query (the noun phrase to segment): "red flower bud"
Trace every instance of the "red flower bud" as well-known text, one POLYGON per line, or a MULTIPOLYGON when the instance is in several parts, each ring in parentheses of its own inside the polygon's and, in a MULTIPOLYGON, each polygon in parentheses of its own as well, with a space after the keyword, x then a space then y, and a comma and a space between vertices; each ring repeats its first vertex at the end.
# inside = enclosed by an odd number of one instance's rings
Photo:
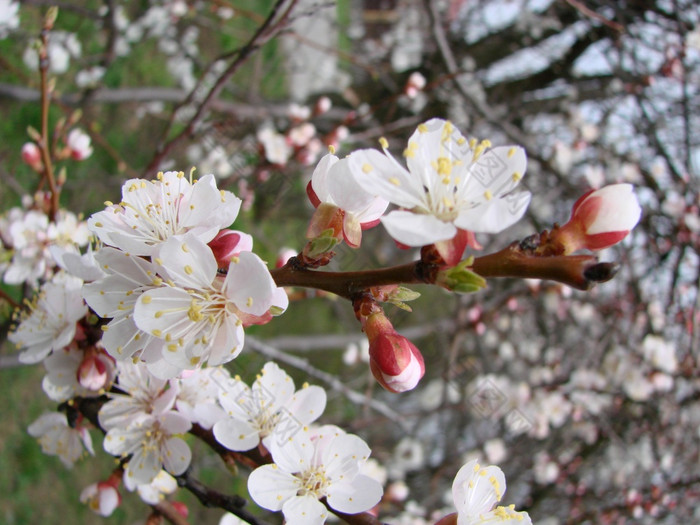
POLYGON ((418 348, 407 339, 396 332, 391 324, 381 311, 369 316, 363 324, 369 340, 370 368, 377 381, 386 389, 395 393, 402 392, 413 389, 418 383, 425 372, 424 360, 418 348))
POLYGON ((250 235, 238 231, 225 229, 220 231, 208 244, 215 256, 219 268, 228 268, 232 258, 244 251, 251 251, 253 241, 250 235))
POLYGON ((614 184, 588 193, 583 196, 574 204, 571 218, 564 226, 552 232, 552 236, 564 246, 565 254, 571 253, 581 249, 600 250, 611 246, 623 240, 638 223, 641 215, 641 208, 630 184, 614 184))

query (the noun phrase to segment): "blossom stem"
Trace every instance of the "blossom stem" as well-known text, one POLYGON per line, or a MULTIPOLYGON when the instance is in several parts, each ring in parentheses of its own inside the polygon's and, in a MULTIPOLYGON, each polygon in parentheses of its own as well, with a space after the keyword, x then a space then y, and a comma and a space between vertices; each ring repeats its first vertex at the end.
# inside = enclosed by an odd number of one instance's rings
MULTIPOLYGON (((474 272, 487 279, 505 277, 546 279, 556 281, 580 290, 589 290, 597 283, 606 281, 613 277, 617 269, 617 265, 610 263, 599 263, 595 255, 552 256, 538 256, 524 251, 519 247, 519 243, 514 243, 501 251, 475 258, 472 267, 474 272)), ((434 284, 439 265, 417 261, 402 265, 374 270, 350 272, 334 272, 310 270, 297 263, 294 257, 284 267, 270 271, 277 286, 294 286, 314 288, 326 291, 351 300, 368 288, 394 284, 434 284)))
POLYGON ((48 73, 49 67, 49 58, 48 54, 49 34, 53 26, 56 15, 56 10, 51 8, 45 17, 41 33, 41 43, 39 51, 39 63, 41 94, 41 128, 39 145, 44 166, 44 175, 48 184, 51 196, 50 209, 48 214, 50 221, 55 222, 57 213, 59 208, 59 189, 57 185, 50 152, 49 139, 49 109, 52 89, 49 85, 48 73))

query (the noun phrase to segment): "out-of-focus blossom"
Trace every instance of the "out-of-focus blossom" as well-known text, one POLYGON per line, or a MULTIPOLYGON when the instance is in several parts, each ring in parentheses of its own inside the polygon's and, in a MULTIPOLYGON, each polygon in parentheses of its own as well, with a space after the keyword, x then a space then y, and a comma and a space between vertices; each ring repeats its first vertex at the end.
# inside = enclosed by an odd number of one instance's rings
POLYGON ((411 74, 408 79, 404 88, 404 92, 407 97, 411 98, 415 98, 425 87, 427 83, 426 79, 421 73, 416 71, 411 74))
POLYGON ((31 436, 37 438, 45 454, 58 456, 65 466, 69 468, 87 452, 94 456, 90 434, 82 425, 80 420, 71 427, 64 413, 54 412, 46 412, 28 427, 28 431, 31 436))
POLYGON ((136 490, 143 501, 150 505, 155 505, 162 501, 166 495, 174 493, 178 487, 177 481, 169 473, 162 469, 153 479, 150 483, 144 484, 136 484, 132 478, 127 476, 123 477, 124 485, 130 492, 136 490))
POLYGON ((524 214, 531 197, 528 192, 515 191, 526 169, 526 156, 523 148, 511 146, 491 148, 489 141, 466 140, 450 122, 439 119, 433 119, 420 125, 411 137, 404 152, 408 169, 403 168, 388 152, 386 141, 381 141, 386 155, 374 150, 360 150, 350 156, 350 168, 358 183, 369 193, 381 196, 404 209, 391 212, 381 219, 391 237, 404 245, 418 247, 454 238, 460 230, 490 233, 498 233, 514 223, 524 214))
POLYGON ((359 472, 369 456, 370 450, 366 443, 357 436, 349 434, 334 426, 324 426, 315 431, 301 430, 288 440, 280 443, 272 441, 270 450, 274 464, 261 466, 252 472, 248 479, 248 490, 254 501, 263 508, 274 511, 282 511, 288 525, 322 525, 328 516, 328 510, 319 500, 325 497, 328 505, 339 512, 354 514, 368 510, 378 503, 382 495, 381 484, 359 472))
POLYGON ((0 0, 0 39, 6 38, 11 32, 19 26, 19 3, 13 0, 0 0))
POLYGON ((106 69, 101 66, 94 66, 81 70, 76 74, 75 81, 76 85, 81 88, 92 88, 97 87, 104 76, 106 69))
POLYGON ((628 184, 614 184, 588 193, 583 196, 574 204, 571 218, 566 224, 552 231, 555 241, 563 245, 565 254, 571 253, 581 249, 600 250, 611 246, 623 240, 638 223, 641 215, 641 209, 632 185, 628 184))
POLYGON ((3 280, 9 284, 20 284, 24 282, 34 285, 40 279, 49 279, 53 273, 55 262, 51 253, 52 247, 57 246, 67 251, 78 253, 78 246, 85 246, 88 240, 89 232, 84 222, 78 220, 74 214, 60 209, 54 222, 50 222, 47 215, 41 211, 12 208, 9 212, 0 218, 0 236, 7 247, 11 249, 12 258, 3 275, 3 280))
MULTIPOLYGON (((69 67, 71 58, 75 59, 80 58, 82 51, 82 46, 74 33, 53 30, 50 34, 48 47, 49 69, 52 73, 59 74, 65 73, 69 67)), ((39 60, 36 48, 31 44, 25 51, 23 55, 23 60, 28 69, 37 70, 39 66, 39 60)))
POLYGON ((257 134, 258 141, 262 144, 266 160, 272 164, 283 166, 287 163, 293 152, 292 147, 289 145, 285 136, 278 133, 270 127, 266 127, 259 130, 257 134))
POLYGON ((651 365, 658 369, 671 374, 677 371, 677 364, 676 349, 674 345, 668 342, 661 337, 649 334, 644 339, 642 343, 642 349, 645 357, 651 365))
POLYGON ((115 485, 108 481, 104 481, 90 484, 83 489, 80 495, 80 501, 88 506, 92 511, 101 516, 108 518, 121 503, 121 496, 115 485))
POLYGON ((261 443, 269 450, 273 441, 283 442, 293 437, 295 433, 318 418, 325 408, 326 394, 322 387, 305 385, 295 392, 294 380, 273 362, 267 362, 263 368, 259 376, 250 388, 238 378, 224 386, 219 395, 219 402, 228 415, 213 426, 214 435, 218 442, 230 450, 239 451, 249 450, 261 443))
POLYGON ((43 171, 43 164, 41 156, 41 152, 38 146, 33 142, 27 142, 22 146, 21 153, 22 160, 33 169, 37 172, 43 171))
POLYGON ((20 361, 24 363, 36 363, 47 357, 52 351, 56 351, 68 346, 76 335, 76 323, 86 315, 88 311, 81 294, 82 280, 62 273, 56 275, 54 279, 44 284, 31 306, 30 310, 21 317, 17 328, 8 335, 8 339, 24 350, 19 357, 20 361))
POLYGON ((71 156, 74 160, 84 160, 92 154, 93 150, 90 136, 76 127, 75 129, 71 130, 66 139, 66 144, 71 156))

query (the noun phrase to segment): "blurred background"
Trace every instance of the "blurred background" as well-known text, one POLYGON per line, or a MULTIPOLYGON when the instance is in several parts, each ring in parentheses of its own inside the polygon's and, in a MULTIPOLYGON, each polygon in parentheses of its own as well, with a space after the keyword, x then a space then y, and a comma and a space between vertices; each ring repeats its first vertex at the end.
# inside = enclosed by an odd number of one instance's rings
MULTIPOLYGON (((367 439, 387 487, 379 518, 391 523, 430 523, 451 504, 450 483, 460 465, 473 457, 502 467, 509 485, 504 501, 529 512, 535 524, 690 523, 700 521, 699 239, 700 87, 700 8, 695 1, 462 0, 294 1, 249 0, 62 2, 50 43, 50 69, 56 85, 50 115, 52 126, 81 109, 78 125, 92 138, 93 154, 83 162, 68 161, 61 200, 63 207, 86 216, 119 199, 122 181, 170 169, 216 174, 219 187, 231 190, 245 201, 234 227, 254 235, 254 251, 272 264, 282 248, 301 249, 312 209, 304 191, 317 160, 333 145, 340 156, 385 138, 398 159, 416 125, 432 117, 449 118, 465 136, 491 140, 494 145, 521 144, 528 152, 528 169, 522 184, 534 195, 524 220, 497 236, 476 236, 486 254, 568 219, 573 202, 587 190, 618 182, 633 183, 644 211, 639 225, 624 243, 599 254, 601 259, 622 264, 616 279, 584 293, 548 281, 491 280, 485 291, 464 297, 422 286, 411 313, 387 306, 392 323, 424 352, 427 374, 415 391, 395 396, 380 389, 368 371, 365 339, 348 303, 310 292, 273 323, 249 329, 249 347, 229 368, 250 381, 271 356, 297 380, 327 387, 330 402, 320 422, 336 424, 367 439)), ((55 408, 40 390, 44 368, 19 366, 13 346, 5 341, 11 312, 3 302, 0 372, 0 522, 10 524, 102 523, 129 524, 143 520, 149 511, 132 493, 110 519, 99 518, 77 501, 82 487, 108 474, 115 460, 102 452, 99 433, 92 434, 98 456, 67 471, 57 458, 44 456, 25 428, 44 411, 55 408)), ((37 191, 37 175, 21 161, 20 149, 40 119, 36 42, 45 10, 55 1, 0 2, 0 213, 37 191)), ((399 250, 381 227, 366 232, 360 251, 341 246, 329 269, 370 269, 410 261, 418 254, 399 250)), ((221 491, 245 495, 245 477, 230 476, 219 459, 193 440, 195 475, 221 491)), ((191 523, 217 523, 223 511, 203 508, 189 494, 176 494, 189 505, 191 523)), ((4 291, 19 300, 24 291, 3 284, 4 291)))

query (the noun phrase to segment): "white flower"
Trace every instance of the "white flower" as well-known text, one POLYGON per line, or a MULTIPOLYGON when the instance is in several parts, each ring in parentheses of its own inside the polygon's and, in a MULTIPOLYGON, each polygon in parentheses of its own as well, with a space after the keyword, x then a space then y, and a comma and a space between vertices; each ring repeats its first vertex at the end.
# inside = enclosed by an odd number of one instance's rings
POLYGON ((243 325, 258 322, 272 309, 278 314, 289 304, 284 290, 277 287, 263 261, 255 254, 244 251, 232 259, 225 277, 218 273, 216 260, 210 248, 191 232, 183 236, 172 237, 161 245, 158 260, 161 264, 159 271, 168 284, 145 292, 139 297, 134 309, 134 321, 140 329, 164 341, 163 357, 169 363, 181 369, 194 369, 208 361, 211 366, 222 364, 235 358, 242 349, 244 336, 243 325))
POLYGON ((239 451, 251 450, 261 442, 269 449, 273 440, 282 442, 286 440, 305 425, 315 421, 325 409, 326 401, 326 394, 322 387, 305 385, 295 393, 293 380, 273 362, 267 362, 251 389, 237 378, 219 393, 219 402, 230 417, 218 421, 213 428, 214 435, 218 442, 230 450, 239 451))
POLYGON ((121 497, 116 487, 108 482, 100 482, 90 484, 84 488, 80 495, 80 501, 85 504, 94 512, 101 516, 106 517, 110 516, 113 512, 121 503, 121 497))
MULTIPOLYGON (((82 51, 81 45, 74 33, 70 33, 63 31, 51 31, 48 47, 49 68, 52 73, 59 74, 65 73, 69 67, 71 58, 80 58, 82 51)), ((26 66, 32 70, 37 70, 39 65, 39 60, 37 51, 34 46, 29 45, 23 55, 23 60, 26 66)))
POLYGON ((645 358, 655 367, 670 374, 676 372, 678 365, 675 346, 658 336, 649 334, 644 339, 642 343, 642 347, 645 358))
POLYGON ((227 416, 217 402, 219 392, 225 382, 230 379, 230 375, 224 367, 209 367, 194 370, 184 374, 182 378, 172 380, 180 387, 175 402, 177 410, 191 421, 206 429, 211 429, 216 422, 227 416))
POLYGON ((339 512, 353 514, 369 510, 381 500, 382 490, 378 482, 359 473, 362 466, 369 456, 370 450, 365 442, 355 435, 347 434, 337 427, 325 426, 313 433, 307 430, 302 430, 280 445, 273 439, 270 450, 275 464, 263 465, 252 472, 248 480, 248 490, 254 501, 264 508, 274 511, 282 510, 287 525, 319 525, 324 523, 329 513, 319 499, 325 497, 328 505, 339 512))
POLYGON ((125 468, 125 474, 133 483, 138 485, 151 483, 163 467, 173 475, 182 474, 187 468, 191 460, 191 451, 185 441, 177 435, 188 431, 191 427, 190 421, 182 415, 175 412, 170 411, 157 415, 147 415, 140 417, 133 421, 125 428, 121 426, 111 428, 107 433, 104 440, 104 448, 106 452, 116 456, 132 455, 125 468))
POLYGON ((81 292, 82 280, 63 273, 58 273, 53 280, 44 284, 31 306, 30 310, 20 322, 16 330, 8 334, 8 339, 16 344, 18 348, 26 349, 19 356, 20 361, 27 364, 36 363, 47 357, 51 351, 56 351, 69 345, 76 333, 76 323, 86 315, 88 311, 86 306, 82 299, 81 292))
POLYGON ((386 142, 382 141, 386 156, 375 150, 361 150, 350 155, 350 167, 355 178, 366 191, 384 198, 405 209, 391 212, 381 221, 394 239, 406 245, 416 247, 452 239, 461 230, 490 233, 500 232, 521 218, 530 200, 529 192, 514 192, 526 169, 526 156, 523 148, 510 146, 491 148, 488 140, 477 144, 475 138, 468 142, 450 122, 438 119, 432 119, 420 125, 411 137, 404 153, 409 170, 401 166, 386 150, 386 142))
POLYGON ((88 221, 89 228, 106 244, 136 255, 155 255, 161 243, 174 235, 191 232, 205 243, 213 239, 220 230, 230 225, 235 220, 242 202, 230 192, 217 189, 213 176, 208 174, 194 184, 187 180, 182 172, 171 171, 158 174, 158 180, 131 179, 125 183, 122 189, 122 202, 92 215, 88 221))
POLYGON ((505 478, 501 469, 496 466, 481 467, 475 459, 463 466, 458 472, 453 482, 452 489, 454 503, 458 513, 457 525, 477 525, 495 522, 513 525, 524 525, 532 523, 527 513, 515 511, 513 504, 507 507, 495 506, 501 500, 506 489, 505 478))
POLYGON ((161 470, 150 483, 144 484, 136 484, 132 477, 125 476, 123 479, 125 487, 130 491, 137 490, 139 495, 143 501, 151 505, 155 505, 164 499, 165 495, 174 493, 178 487, 177 482, 173 477, 164 470, 161 470))
POLYGON ((148 415, 155 414, 164 414, 173 408, 178 391, 177 385, 156 377, 150 373, 144 363, 134 363, 130 361, 118 362, 119 382, 117 386, 123 393, 109 393, 111 399, 102 406, 98 415, 100 424, 105 431, 118 427, 125 428, 135 421, 148 415))
POLYGON ((90 136, 77 128, 70 131, 66 141, 72 158, 76 160, 83 160, 87 158, 92 154, 93 150, 90 136))
POLYGON ((19 27, 19 17, 18 13, 19 9, 19 3, 12 0, 0 0, 0 39, 6 38, 11 31, 19 27))
POLYGON ((266 127, 258 131, 257 138, 262 145, 265 153, 266 160, 272 164, 284 166, 292 155, 293 151, 292 147, 288 144, 286 138, 282 135, 278 133, 272 128, 266 127))
POLYGON ((27 211, 21 208, 12 208, 6 216, 0 217, 0 235, 5 244, 14 250, 12 260, 3 277, 4 281, 9 284, 19 284, 26 282, 33 284, 39 279, 50 277, 53 272, 54 263, 50 250, 57 247, 75 253, 79 253, 77 246, 83 246, 87 244, 89 232, 84 222, 78 220, 74 214, 60 209, 55 223, 50 223, 45 213, 34 210, 27 211))
POLYGON ((87 451, 90 455, 94 455, 91 438, 87 430, 77 423, 73 429, 69 424, 65 414, 57 412, 48 412, 43 414, 28 427, 28 433, 33 437, 37 438, 45 454, 58 456, 66 467, 70 468, 87 451))
MULTIPOLYGON (((344 211, 342 225, 343 235, 347 243, 354 248, 360 245, 362 228, 374 225, 384 213, 389 204, 388 200, 373 195, 364 190, 351 175, 349 162, 346 158, 340 160, 335 155, 327 154, 319 162, 313 173, 308 192, 312 202, 317 207, 322 203, 334 206, 344 211)), ((321 224, 318 229, 325 229, 327 225, 321 224)))

